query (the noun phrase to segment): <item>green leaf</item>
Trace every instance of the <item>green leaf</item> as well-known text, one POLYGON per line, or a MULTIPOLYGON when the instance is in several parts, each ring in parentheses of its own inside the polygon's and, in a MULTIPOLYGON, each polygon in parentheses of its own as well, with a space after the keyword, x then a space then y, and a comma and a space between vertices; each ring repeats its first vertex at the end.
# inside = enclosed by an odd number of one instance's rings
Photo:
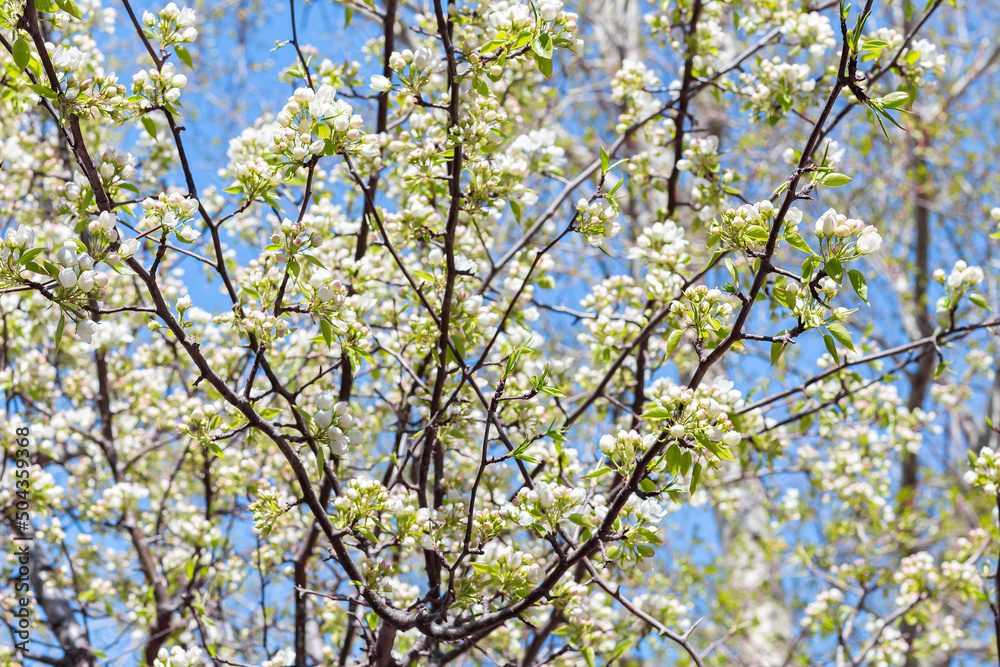
POLYGON ((44 249, 40 247, 32 248, 25 251, 20 257, 19 261, 23 264, 30 262, 40 255, 44 250, 44 249))
POLYGON ((141 122, 143 126, 149 135, 158 143, 157 130, 155 122, 151 118, 147 116, 141 116, 141 122))
POLYGON ((990 306, 988 301, 982 296, 976 293, 968 294, 968 298, 975 304, 986 310, 990 310, 990 306))
POLYGON ((521 222, 522 210, 520 203, 510 199, 509 203, 512 211, 517 222, 519 223, 521 222))
POLYGON ((600 160, 602 173, 607 173, 610 168, 610 160, 609 156, 602 146, 600 149, 600 160))
POLYGON ((839 187, 850 183, 853 179, 844 174, 833 172, 822 177, 819 182, 822 185, 828 187, 839 187))
POLYGON ((27 42, 22 38, 18 38, 13 45, 12 53, 16 67, 19 71, 24 69, 30 61, 31 57, 30 48, 27 42))
POLYGON ((841 262, 836 259, 830 259, 826 262, 825 269, 827 274, 839 284, 841 283, 843 275, 843 270, 841 262))
POLYGON ((540 72, 548 79, 551 79, 553 68, 553 63, 551 59, 542 57, 536 54, 535 55, 535 60, 540 72))
POLYGON ((656 407, 644 412, 641 416, 643 419, 656 420, 668 419, 674 416, 674 411, 661 407, 656 407))
POLYGON ((881 49, 889 46, 887 42, 877 39, 866 39, 861 49, 862 50, 872 50, 881 49))
POLYGON ((56 99, 57 95, 52 89, 44 85, 40 84, 28 84, 28 87, 37 94, 50 99, 56 99))
POLYGON ((187 49, 180 45, 175 46, 175 51, 179 59, 189 68, 193 69, 193 61, 191 56, 187 49))
POLYGON ((681 340, 683 333, 682 329, 672 330, 667 339, 666 349, 665 351, 667 357, 671 356, 677 348, 681 340))
POLYGON ((834 338, 844 346, 852 351, 855 350, 851 335, 843 325, 838 323, 830 323, 827 327, 834 338))
POLYGON ((62 310, 60 313, 60 318, 57 324, 55 335, 56 351, 58 351, 61 341, 63 337, 65 328, 66 320, 65 314, 62 310))
POLYGON ((637 552, 642 556, 646 558, 652 557, 656 554, 653 548, 648 545, 642 544, 638 544, 635 548, 637 552))
POLYGON ((836 364, 840 365, 839 357, 834 340, 830 335, 824 333, 824 343, 827 350, 833 358, 836 364))
POLYGON ((738 281, 738 271, 736 266, 732 259, 727 256, 724 261, 725 265, 731 276, 733 280, 734 284, 738 281))
POLYGON ((326 447, 324 443, 319 443, 317 450, 317 477, 322 478, 324 474, 324 470, 326 459, 326 447))
POLYGON ((332 327, 328 320, 323 317, 320 321, 321 332, 322 336, 328 347, 332 347, 333 337, 333 332, 332 327))
POLYGON ((785 239, 791 246, 801 251, 811 255, 816 255, 816 254, 801 235, 796 231, 790 231, 785 232, 785 239))
POLYGON ((770 365, 773 366, 777 363, 786 348, 787 344, 782 342, 775 342, 771 344, 770 355, 770 365))
POLYGON ((494 39, 484 45, 483 46, 480 51, 484 54, 490 53, 492 51, 500 48, 504 46, 507 42, 506 40, 494 39))
POLYGON ((473 87, 480 96, 485 97, 492 97, 491 91, 485 82, 481 78, 475 77, 472 82, 473 87))
POLYGON ((884 108, 896 109, 910 98, 909 93, 905 91, 896 91, 878 99, 876 102, 884 108))
POLYGON ((588 667, 595 667, 595 653, 593 647, 589 646, 585 646, 580 649, 585 662, 588 667))
POLYGON ((868 289, 866 280, 864 276, 860 271, 852 269, 848 271, 849 280, 855 292, 866 304, 870 305, 867 297, 868 289))
POLYGON ((699 462, 694 464, 691 475, 691 480, 689 490, 689 494, 695 494, 702 470, 702 464, 699 462))
POLYGON ((76 0, 54 0, 58 7, 78 20, 82 20, 82 15, 75 1, 76 0))
POLYGON ((602 467, 585 476, 585 480, 586 479, 599 477, 614 471, 609 467, 602 467))
POLYGON ((532 39, 531 44, 532 51, 537 55, 545 59, 552 60, 553 50, 551 35, 544 33, 532 39))

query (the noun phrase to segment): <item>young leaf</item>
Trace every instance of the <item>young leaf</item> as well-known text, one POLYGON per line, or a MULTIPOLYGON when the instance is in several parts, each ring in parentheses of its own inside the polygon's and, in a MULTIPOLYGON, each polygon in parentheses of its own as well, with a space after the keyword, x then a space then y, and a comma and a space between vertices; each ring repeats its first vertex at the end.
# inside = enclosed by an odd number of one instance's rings
POLYGON ((771 344, 770 355, 770 365, 772 366, 776 365, 776 364, 782 355, 786 347, 786 344, 782 342, 775 342, 771 344))
POLYGON ((839 357, 834 340, 830 335, 824 333, 824 343, 828 352, 829 352, 832 357, 837 365, 841 364, 840 363, 839 357))
POLYGON ((884 108, 896 109, 909 99, 909 93, 905 91, 896 91, 878 99, 877 103, 884 108))
POLYGON ((31 57, 30 52, 30 48, 27 42, 23 38, 19 38, 13 43, 12 53, 15 64, 19 71, 24 69, 30 61, 31 57))
POLYGON ((675 329, 669 334, 665 352, 668 357, 674 353, 678 346, 683 334, 683 330, 679 329, 675 329))
POLYGON ((990 310, 990 306, 988 301, 982 296, 973 292, 969 297, 970 301, 984 309, 990 310))
POLYGON ((738 273, 737 268, 735 264, 731 258, 727 257, 724 259, 725 265, 729 272, 733 280, 734 284, 738 281, 738 273))
POLYGON ((531 42, 532 51, 537 55, 545 59, 552 60, 553 50, 551 36, 548 34, 542 34, 533 39, 531 42))
POLYGON ((850 334, 842 324, 838 323, 830 323, 827 327, 834 338, 844 346, 852 351, 855 350, 850 334))
POLYGON ((179 59, 189 68, 193 69, 193 61, 191 56, 187 49, 184 46, 178 45, 175 47, 175 51, 179 59))
POLYGON ((551 59, 542 57, 536 54, 535 55, 535 60, 540 72, 548 79, 551 79, 553 68, 553 63, 551 59))
POLYGON ((841 262, 836 259, 831 259, 826 262, 825 269, 828 275, 839 284, 841 283, 843 275, 843 270, 841 262))
POLYGON ((56 350, 58 351, 63 337, 65 328, 66 320, 65 313, 61 311, 59 321, 58 321, 55 333, 55 338, 56 350))
POLYGON ((848 271, 849 280, 855 292, 866 304, 870 305, 867 296, 868 291, 866 279, 860 271, 852 269, 848 271))
POLYGON ((37 94, 50 99, 56 99, 57 97, 56 93, 53 90, 46 86, 41 84, 29 84, 28 87, 37 94))
POLYGON ((154 140, 158 143, 157 130, 155 123, 152 119, 147 116, 141 116, 141 122, 143 126, 147 132, 154 140))
POLYGON ((833 172, 828 174, 827 174, 820 179, 820 184, 827 187, 839 187, 850 183, 853 179, 844 174, 833 172))
POLYGON ((702 464, 699 462, 695 463, 692 469, 690 486, 688 491, 693 495, 696 491, 702 470, 702 464))
POLYGON ((785 233, 785 240, 793 247, 801 251, 812 255, 816 254, 801 235, 797 232, 790 231, 785 233))
POLYGON ((78 20, 82 20, 82 13, 74 0, 54 0, 58 7, 69 14, 74 18, 78 20))

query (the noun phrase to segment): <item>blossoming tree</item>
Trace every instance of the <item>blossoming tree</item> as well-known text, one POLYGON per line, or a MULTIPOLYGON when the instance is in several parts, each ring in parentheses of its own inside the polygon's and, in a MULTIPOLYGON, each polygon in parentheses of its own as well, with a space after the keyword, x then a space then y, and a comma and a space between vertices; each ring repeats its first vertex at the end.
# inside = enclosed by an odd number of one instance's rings
POLYGON ((335 64, 323 43, 310 46, 298 5, 242 5, 238 18, 217 7, 144 7, 91 0, 4 0, 0 6, 0 190, 5 234, 0 248, 1 386, 5 399, 4 539, 31 540, 30 594, 6 587, 0 665, 518 665, 971 665, 997 661, 1000 467, 992 422, 1000 423, 1000 376, 994 372, 996 191, 994 117, 987 101, 998 55, 992 3, 811 3, 776 0, 634 2, 352 0, 336 5, 345 44, 367 29, 354 59, 335 64), (209 94, 225 72, 211 51, 250 15, 265 32, 280 67, 260 114, 231 136, 225 155, 199 136, 235 106, 213 111, 209 94), (29 600, 34 627, 28 644, 11 614, 29 600))

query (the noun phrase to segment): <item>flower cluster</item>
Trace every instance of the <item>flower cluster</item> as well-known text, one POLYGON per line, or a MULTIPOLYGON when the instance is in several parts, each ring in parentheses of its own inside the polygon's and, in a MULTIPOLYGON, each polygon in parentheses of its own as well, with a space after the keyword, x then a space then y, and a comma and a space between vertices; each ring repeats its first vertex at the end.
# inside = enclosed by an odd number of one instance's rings
POLYGON ((685 251, 690 242, 684 238, 684 229, 671 220, 661 221, 643 229, 641 234, 636 238, 635 245, 629 248, 627 256, 631 259, 641 259, 646 270, 645 285, 647 296, 652 299, 661 300, 674 297, 685 280, 680 272, 690 259, 690 255, 685 251))
POLYGON ((936 307, 937 312, 948 312, 954 310, 964 296, 968 295, 970 300, 982 307, 988 307, 988 302, 979 294, 972 292, 973 288, 982 283, 985 277, 984 271, 978 266, 970 266, 963 260, 958 260, 954 265, 952 271, 946 276, 944 269, 936 269, 933 274, 934 279, 945 287, 948 296, 942 296, 937 300, 936 307))
MULTIPOLYGON (((64 268, 58 272, 58 281, 62 288, 68 292, 73 293, 77 291, 84 294, 97 290, 95 296, 99 301, 107 297, 103 289, 108 284, 108 277, 104 272, 94 271, 95 259, 85 251, 77 253, 77 246, 75 240, 68 240, 56 255, 57 260, 64 268)), ((112 220, 112 226, 114 218, 112 214, 106 212, 101 215, 106 216, 112 220)))
POLYGON ((249 504, 248 508, 253 516, 253 527, 255 532, 263 537, 267 536, 272 532, 275 522, 294 505, 290 498, 276 488, 265 486, 258 486, 255 492, 256 500, 249 504))
POLYGON ((729 209, 713 220, 710 229, 711 235, 719 237, 723 248, 728 249, 740 248, 750 250, 758 251, 762 249, 767 241, 774 215, 774 206, 769 200, 763 200, 752 205, 743 205, 735 209, 729 209))
MULTIPOLYGON (((23 223, 16 228, 8 229, 5 237, 0 246, 0 287, 6 287, 18 284, 23 265, 29 264, 33 258, 42 253, 40 248, 32 250, 35 240, 35 231, 23 223)), ((32 264, 39 272, 44 271, 42 267, 32 264)))
POLYGON ((277 115, 275 121, 277 125, 267 149, 272 154, 299 163, 307 161, 311 156, 324 154, 329 155, 348 149, 370 159, 379 156, 380 149, 377 136, 362 134, 363 118, 353 112, 351 105, 344 101, 336 99, 336 89, 327 85, 322 85, 315 91, 306 87, 298 88, 277 115))
POLYGON ((185 197, 175 192, 170 194, 161 193, 155 198, 147 197, 141 203, 145 215, 136 222, 139 229, 153 229, 160 228, 164 236, 173 233, 178 240, 187 243, 194 243, 202 233, 189 224, 188 220, 198 209, 199 205, 197 200, 185 197))
MULTIPOLYGON (((429 48, 422 46, 413 51, 407 48, 400 52, 392 52, 389 61, 389 65, 401 82, 404 90, 415 98, 419 97, 423 88, 431 79, 432 75, 442 70, 444 66, 442 59, 434 55, 429 48)), ((380 74, 370 76, 370 88, 376 92, 385 92, 393 89, 393 84, 389 78, 380 74)))
POLYGON ((289 320, 260 309, 253 309, 246 313, 239 322, 248 334, 253 334, 261 342, 266 344, 285 336, 289 330, 289 320))
POLYGON ((127 117, 129 108, 126 87, 120 83, 117 75, 113 72, 105 74, 82 75, 76 72, 69 72, 63 84, 63 100, 76 114, 87 118, 108 117, 117 122, 121 122, 127 117))
POLYGON ((278 230, 270 236, 270 243, 264 250, 277 252, 276 258, 279 263, 286 263, 299 251, 308 247, 317 248, 323 244, 323 237, 319 234, 310 232, 307 226, 301 221, 295 221, 285 218, 281 222, 278 230))
POLYGON ((899 592, 895 600, 895 604, 900 607, 915 603, 921 595, 938 584, 940 577, 934 562, 933 556, 926 552, 918 552, 902 559, 898 570, 893 575, 893 581, 899 585, 899 592))
POLYGON ((809 627, 815 624, 825 621, 829 613, 838 609, 839 605, 844 599, 844 595, 842 591, 836 588, 830 588, 818 594, 814 600, 807 605, 804 611, 805 616, 799 621, 803 627, 809 627))
POLYGON ((196 15, 193 9, 186 7, 180 10, 174 2, 170 2, 156 14, 148 11, 143 12, 142 20, 147 38, 158 40, 163 47, 175 44, 193 42, 197 38, 198 30, 194 27, 196 20, 196 15))
POLYGON ((820 240, 820 246, 824 256, 828 258, 847 259, 872 253, 881 246, 882 238, 878 233, 876 227, 864 224, 860 219, 850 219, 831 208, 818 218, 814 227, 815 233, 820 240), (854 246, 850 245, 853 240, 854 246))
MULTIPOLYGON (((132 179, 136 173, 136 160, 131 153, 121 153, 113 148, 109 148, 102 153, 97 169, 105 190, 113 191, 132 179)), ((78 186, 72 185, 77 188, 77 198, 79 195, 78 186)), ((67 196, 71 186, 67 185, 67 196)))
POLYGON ((316 425, 320 432, 324 433, 334 455, 341 458, 347 454, 349 445, 358 446, 362 440, 362 434, 355 426, 355 421, 351 414, 349 405, 345 402, 335 402, 335 395, 330 391, 323 391, 314 400, 314 404, 317 409, 313 416, 316 425))
MULTIPOLYGON (((330 271, 326 269, 317 269, 309 279, 310 286, 315 290, 314 295, 316 300, 321 304, 329 304, 341 308, 347 302, 348 291, 339 279, 335 279, 330 271)), ((347 323, 333 322, 335 333, 346 333, 347 323), (340 331, 341 327, 345 330, 340 331)))
POLYGON ((603 245, 606 239, 613 239, 620 231, 622 226, 614 219, 618 216, 617 205, 611 200, 589 202, 587 199, 581 198, 576 204, 577 218, 575 229, 583 234, 588 244, 594 247, 599 247, 603 245))
POLYGON ((586 493, 584 489, 578 487, 572 488, 558 484, 549 484, 543 481, 539 481, 534 484, 534 489, 522 488, 510 502, 502 507, 500 511, 503 518, 513 521, 524 527, 532 527, 540 536, 556 531, 559 523, 567 515, 575 512, 584 500, 586 493))
POLYGON ((699 342, 713 333, 720 333, 723 329, 723 321, 733 313, 733 305, 730 299, 725 296, 721 290, 703 285, 697 285, 688 288, 681 298, 671 303, 671 314, 681 320, 687 328, 693 329, 699 342))
POLYGON ((474 566, 478 570, 489 576, 489 584, 507 592, 514 593, 522 591, 541 582, 545 575, 544 568, 536 560, 532 554, 517 550, 510 546, 493 541, 484 547, 481 559, 474 566))
POLYGON ((834 33, 828 16, 820 12, 804 12, 790 11, 781 24, 780 31, 787 38, 789 43, 808 48, 809 53, 814 57, 822 57, 828 49, 833 48, 836 44, 834 33))
POLYGON ((715 135, 704 137, 686 136, 687 147, 683 152, 683 158, 677 162, 676 168, 681 171, 693 170, 697 173, 706 174, 717 172, 719 168, 718 150, 719 146, 719 138, 715 135))
POLYGON ((334 507, 338 510, 335 520, 339 527, 350 526, 357 529, 370 530, 375 526, 375 522, 380 512, 384 509, 388 496, 386 489, 377 479, 352 478, 341 494, 333 502, 334 507))
POLYGON ((966 471, 963 476, 963 481, 971 487, 981 487, 985 493, 992 497, 997 495, 1000 484, 1000 455, 989 446, 985 446, 980 451, 978 455, 970 451, 968 455, 971 470, 966 471))
POLYGON ((635 430, 620 431, 614 436, 608 434, 601 437, 599 444, 600 450, 604 453, 613 467, 624 475, 630 474, 635 465, 636 455, 640 456, 657 441, 655 434, 649 434, 642 436, 635 430))
POLYGON ((615 102, 622 105, 625 110, 619 115, 617 127, 619 132, 624 130, 629 126, 650 113, 658 106, 658 102, 649 90, 662 84, 660 80, 643 62, 629 59, 624 59, 620 69, 616 72, 612 81, 612 94, 615 102))
MULTIPOLYGON (((418 545, 426 549, 433 549, 435 544, 434 535, 436 524, 437 511, 425 507, 421 508, 417 507, 418 502, 414 494, 408 497, 397 494, 389 497, 384 506, 382 521, 388 526, 394 520, 396 524, 396 537, 403 546, 412 548, 418 545)), ((501 518, 495 525, 491 523, 488 532, 495 530, 502 530, 504 523, 501 518)), ((484 510, 488 516, 491 512, 495 515, 496 511, 484 510)), ((486 537, 483 541, 484 544, 490 537, 486 537)), ((488 518, 485 523, 490 523, 488 518)))
POLYGON ((175 646, 168 651, 165 647, 160 649, 154 662, 154 667, 195 667, 201 663, 202 649, 196 646, 189 649, 185 649, 179 646, 175 646))
POLYGON ((732 460, 730 449, 737 446, 742 439, 741 433, 735 429, 728 413, 728 408, 713 396, 711 387, 701 388, 696 391, 668 382, 666 387, 643 415, 644 419, 660 423, 669 437, 686 445, 691 445, 691 439, 714 456, 732 460))
POLYGON ((141 96, 139 103, 142 108, 147 110, 176 102, 181 95, 181 91, 188 83, 187 76, 181 73, 177 73, 174 64, 169 62, 162 64, 160 69, 141 70, 132 76, 132 89, 134 94, 141 96))
POLYGON ((752 116, 759 121, 766 121, 773 125, 785 114, 793 108, 803 106, 817 85, 808 65, 783 62, 780 57, 775 56, 771 59, 760 59, 756 69, 740 74, 741 92, 747 99, 742 109, 750 111, 752 116))

